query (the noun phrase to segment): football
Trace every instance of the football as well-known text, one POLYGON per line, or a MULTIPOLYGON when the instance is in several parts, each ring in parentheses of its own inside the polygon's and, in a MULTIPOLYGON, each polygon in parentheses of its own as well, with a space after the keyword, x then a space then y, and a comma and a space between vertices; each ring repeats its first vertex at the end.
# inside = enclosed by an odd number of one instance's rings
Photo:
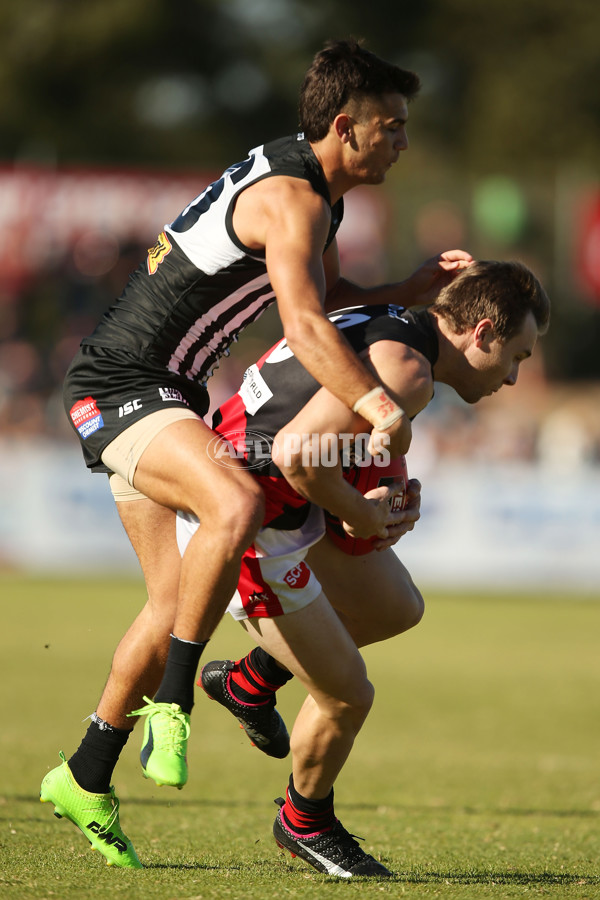
MULTIPOLYGON (((344 473, 344 477, 358 490, 364 495, 369 491, 380 486, 386 486, 396 483, 402 486, 401 490, 389 500, 393 512, 402 510, 406 503, 406 487, 408 483, 408 475, 405 456, 400 456, 393 460, 386 466, 376 466, 372 460, 370 465, 362 466, 354 466, 344 473)), ((376 537, 366 539, 354 538, 345 531, 339 518, 325 512, 327 534, 336 546, 349 555, 364 555, 372 551, 376 537)))

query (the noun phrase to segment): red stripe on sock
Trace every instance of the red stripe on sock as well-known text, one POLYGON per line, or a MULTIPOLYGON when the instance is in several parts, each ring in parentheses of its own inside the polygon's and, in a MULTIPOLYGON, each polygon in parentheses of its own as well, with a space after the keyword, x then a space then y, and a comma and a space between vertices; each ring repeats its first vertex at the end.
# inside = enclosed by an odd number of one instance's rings
POLYGON ((232 686, 232 673, 229 673, 227 680, 227 687, 229 691, 238 703, 244 706, 253 707, 262 706, 267 704, 269 700, 264 700, 260 703, 260 696, 255 694, 255 700, 252 702, 240 698, 232 686))
POLYGON ((268 682, 256 669, 252 664, 249 654, 244 659, 239 661, 240 671, 243 672, 244 665, 246 668, 251 678, 255 680, 258 686, 266 693, 275 692, 282 684, 268 682))
POLYGON ((234 664, 234 668, 230 673, 230 680, 238 687, 259 700, 268 701, 278 686, 272 686, 251 669, 249 679, 241 666, 242 659, 234 664))
POLYGON ((321 814, 315 815, 305 813, 295 807, 289 797, 289 792, 286 792, 286 801, 281 811, 284 822, 294 832, 305 837, 310 834, 317 834, 329 830, 335 823, 335 819, 332 803, 321 814))

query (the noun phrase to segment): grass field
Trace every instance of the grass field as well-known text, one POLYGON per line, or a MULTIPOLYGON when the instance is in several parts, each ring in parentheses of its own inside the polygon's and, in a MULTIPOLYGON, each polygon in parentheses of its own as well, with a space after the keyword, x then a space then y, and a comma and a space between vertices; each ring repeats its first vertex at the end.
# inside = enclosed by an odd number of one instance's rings
MULTIPOLYGON (((33 580, 9 575, 0 578, 3 620, 0 636, 1 661, 0 898, 112 898, 176 900, 371 896, 469 898, 600 898, 600 596, 428 595, 425 619, 414 632, 365 651, 377 702, 336 787, 336 812, 349 830, 366 838, 364 845, 398 874, 390 883, 342 882, 319 875, 276 848, 271 833, 276 797, 285 792, 290 760, 272 761, 253 748, 228 714, 198 694, 190 746, 190 781, 182 793, 143 780, 137 760, 141 731, 127 745, 115 774, 123 824, 146 867, 141 873, 107 867, 70 823, 53 818, 51 806, 38 803, 39 782, 47 770, 58 764, 58 749, 70 755, 86 730, 82 720, 93 711, 117 640, 143 600, 143 587, 136 581, 33 580)), ((240 627, 225 619, 208 649, 206 659, 243 653, 250 647, 240 627)), ((278 707, 290 725, 303 694, 294 683, 282 690, 278 707)))

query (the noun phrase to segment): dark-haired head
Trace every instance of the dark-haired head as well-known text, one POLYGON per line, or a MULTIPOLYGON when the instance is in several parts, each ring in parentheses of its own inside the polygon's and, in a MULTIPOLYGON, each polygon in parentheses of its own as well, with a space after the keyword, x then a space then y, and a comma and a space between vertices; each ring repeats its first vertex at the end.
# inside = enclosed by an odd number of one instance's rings
POLYGON ((339 40, 329 42, 315 57, 305 76, 300 92, 299 113, 299 127, 309 141, 313 143, 324 139, 336 116, 352 101, 360 103, 363 99, 394 93, 403 95, 408 102, 415 98, 420 88, 420 79, 415 73, 385 61, 366 49, 357 40, 339 40))

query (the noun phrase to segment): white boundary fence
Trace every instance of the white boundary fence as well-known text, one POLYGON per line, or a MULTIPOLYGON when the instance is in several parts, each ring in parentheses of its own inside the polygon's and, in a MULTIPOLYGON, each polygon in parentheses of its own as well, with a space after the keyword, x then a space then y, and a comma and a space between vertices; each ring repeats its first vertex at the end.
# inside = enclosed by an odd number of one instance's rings
MULTIPOLYGON (((414 531, 401 540, 396 549, 418 584, 449 587, 559 589, 600 591, 600 467, 585 467, 569 473, 524 464, 484 466, 479 464, 449 465, 441 463, 438 471, 423 477, 422 516, 414 531)), ((88 474, 78 448, 61 444, 0 442, 0 567, 30 572, 97 576, 112 573, 138 573, 138 563, 119 522, 105 476, 88 474)))

